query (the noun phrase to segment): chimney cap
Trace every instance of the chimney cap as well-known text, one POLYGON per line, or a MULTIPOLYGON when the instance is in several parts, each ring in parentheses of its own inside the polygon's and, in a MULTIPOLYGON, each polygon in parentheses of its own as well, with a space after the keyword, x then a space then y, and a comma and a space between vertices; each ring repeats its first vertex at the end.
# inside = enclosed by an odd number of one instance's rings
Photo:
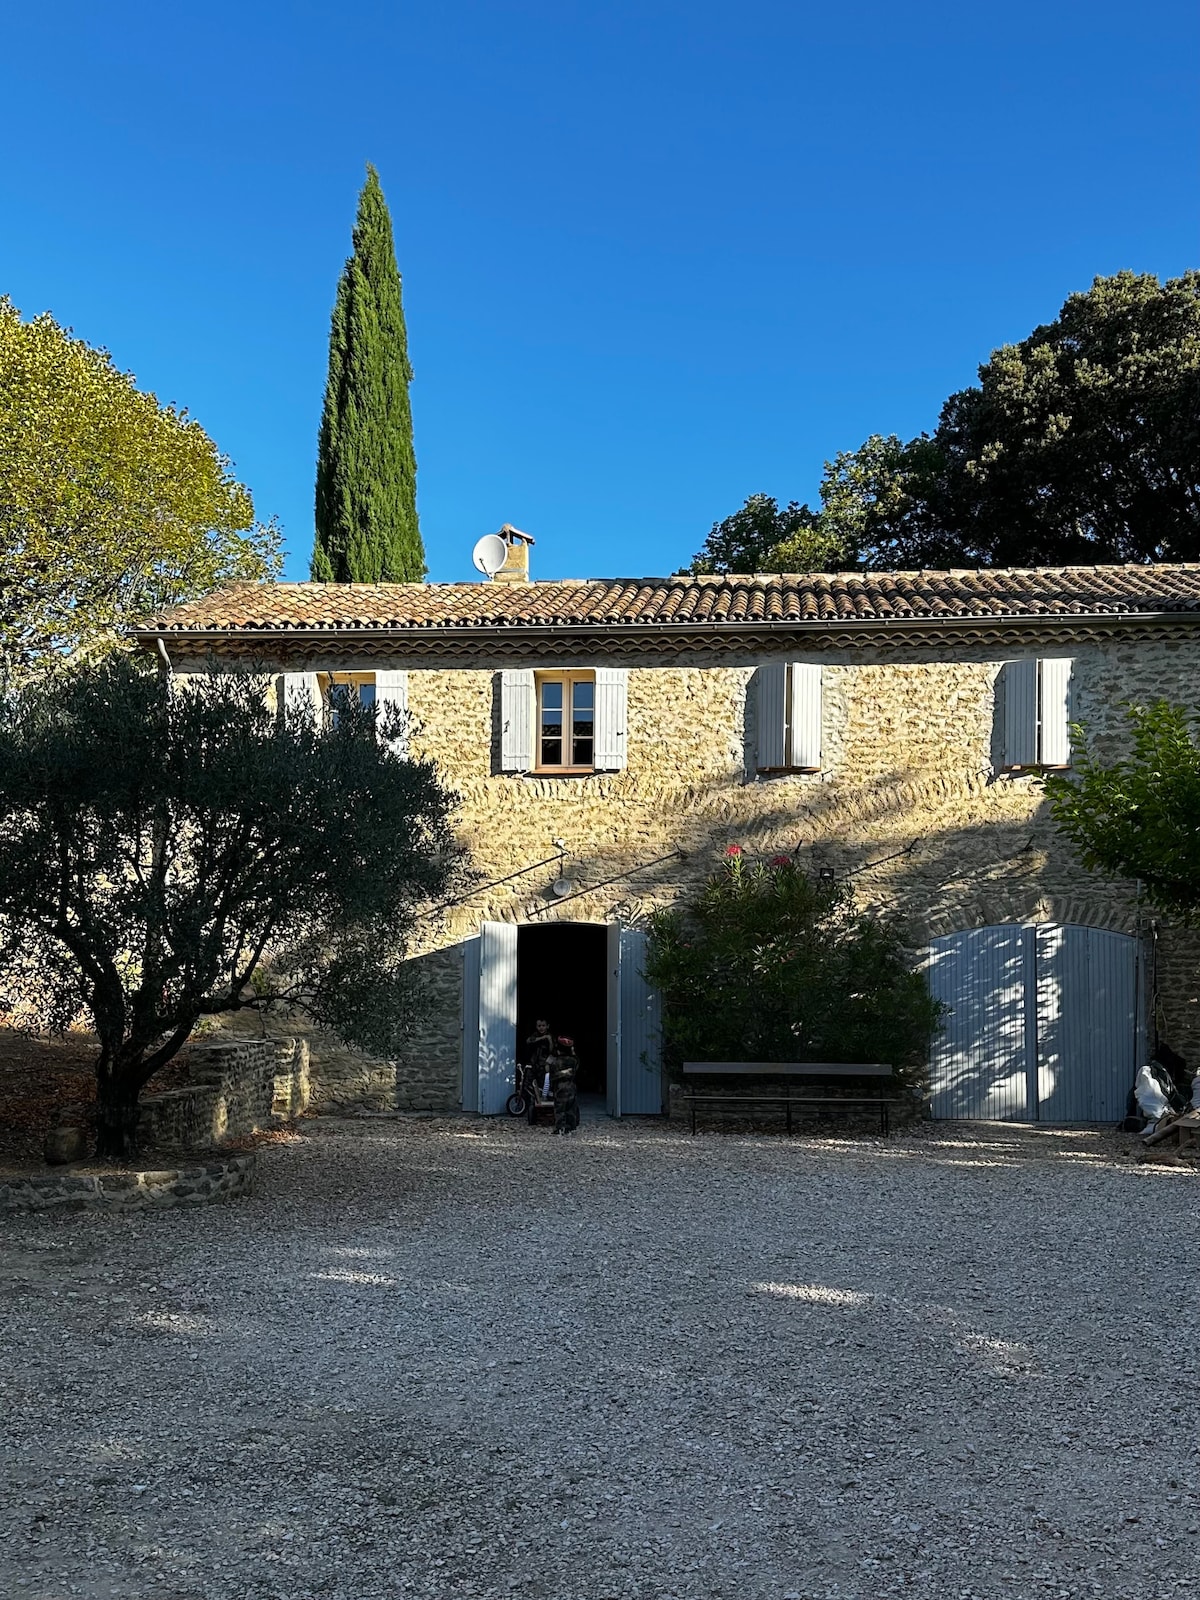
POLYGON ((517 540, 522 541, 529 545, 533 545, 535 541, 533 537, 509 524, 505 523, 499 530, 499 536, 510 544, 517 540))

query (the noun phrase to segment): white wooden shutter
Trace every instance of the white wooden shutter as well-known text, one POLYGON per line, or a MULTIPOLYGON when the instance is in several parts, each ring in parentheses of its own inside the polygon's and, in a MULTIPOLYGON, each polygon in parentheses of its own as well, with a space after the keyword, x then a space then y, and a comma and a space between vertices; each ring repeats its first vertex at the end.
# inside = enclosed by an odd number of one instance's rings
POLYGON ((786 764, 786 663, 771 663, 759 666, 755 675, 757 690, 757 766, 759 770, 782 769, 786 764))
POLYGON ((1073 662, 1068 658, 1053 658, 1040 661, 1040 763, 1046 766, 1064 767, 1070 765, 1070 687, 1073 662))
POLYGON ((817 663, 792 663, 790 670, 790 711, 789 715, 791 742, 788 765, 794 768, 817 770, 821 768, 822 728, 822 667, 817 663))
POLYGON ((534 674, 532 669, 508 669, 501 672, 501 767, 504 772, 528 772, 534 765, 536 707, 534 674))
POLYGON ((302 716, 306 709, 315 719, 318 729, 323 723, 325 703, 316 672, 291 672, 282 674, 278 681, 278 710, 285 723, 290 712, 299 712, 302 716))
MULTIPOLYGON (((375 672, 375 699, 377 715, 382 723, 387 713, 386 708, 393 713, 398 712, 407 715, 408 705, 408 673, 401 670, 385 670, 375 672)), ((408 752, 407 724, 398 733, 385 741, 395 754, 405 756, 408 752)))
POLYGON ((627 704, 628 668, 596 668, 594 695, 594 766, 597 771, 623 771, 627 762, 627 704))
POLYGON ((480 931, 479 1012, 478 1111, 486 1116, 503 1113, 508 1096, 515 1090, 518 930, 516 924, 484 922, 480 931))
POLYGON ((1038 757, 1037 723, 1038 717, 1038 662, 1032 659, 1004 662, 999 686, 1003 697, 1003 766, 1008 767, 1022 767, 1036 764, 1038 757))

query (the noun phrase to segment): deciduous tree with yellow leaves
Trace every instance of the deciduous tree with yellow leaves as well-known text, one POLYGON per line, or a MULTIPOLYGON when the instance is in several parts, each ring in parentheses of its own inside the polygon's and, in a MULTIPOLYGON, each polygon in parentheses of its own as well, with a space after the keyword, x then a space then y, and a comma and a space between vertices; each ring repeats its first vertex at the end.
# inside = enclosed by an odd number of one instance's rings
POLYGON ((274 525, 256 525, 251 497, 199 423, 136 386, 133 376, 118 369, 107 352, 90 346, 45 314, 26 321, 8 299, 0 298, 0 673, 9 678, 110 637, 121 623, 231 580, 270 577, 279 569, 278 538, 274 525))

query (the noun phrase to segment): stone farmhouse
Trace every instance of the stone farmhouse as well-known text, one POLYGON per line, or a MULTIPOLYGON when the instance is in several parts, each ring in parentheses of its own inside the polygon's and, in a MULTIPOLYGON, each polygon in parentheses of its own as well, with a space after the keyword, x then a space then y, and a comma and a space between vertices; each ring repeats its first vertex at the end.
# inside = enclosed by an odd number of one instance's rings
POLYGON ((541 1014, 576 1036, 585 1080, 616 1115, 660 1112, 665 1097, 656 1055, 656 1001, 640 973, 646 913, 698 886, 731 842, 754 854, 792 853, 807 870, 851 876, 861 900, 902 914, 936 993, 951 1009, 930 1065, 933 1115, 1064 1122, 1119 1118, 1139 1055, 1157 1033, 1186 1055, 1200 1048, 1196 942, 1143 905, 1137 884, 1087 875, 1052 830, 1038 774, 1071 765, 1071 723, 1082 722, 1102 755, 1123 749, 1126 704, 1164 698, 1194 704, 1200 691, 1200 566, 691 577, 529 582, 527 541, 509 529, 507 566, 496 581, 463 584, 235 586, 163 614, 136 635, 177 673, 248 665, 275 675, 279 697, 354 694, 407 709, 411 750, 431 756, 461 798, 460 828, 482 878, 476 893, 429 916, 413 959, 426 991, 419 1029, 404 1060, 375 1063, 327 1039, 313 1043, 318 1093, 327 1100, 500 1112, 511 1087, 516 1049, 541 1014))

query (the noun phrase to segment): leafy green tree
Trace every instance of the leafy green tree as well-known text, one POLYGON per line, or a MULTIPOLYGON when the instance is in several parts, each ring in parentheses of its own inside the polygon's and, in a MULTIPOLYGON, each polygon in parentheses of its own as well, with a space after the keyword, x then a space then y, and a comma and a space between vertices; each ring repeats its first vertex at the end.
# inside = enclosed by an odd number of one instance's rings
POLYGON ((1078 752, 1072 777, 1048 777, 1044 784, 1055 822, 1088 869, 1141 881, 1153 901, 1164 911, 1175 914, 1186 924, 1200 920, 1200 749, 1196 742, 1198 719, 1194 711, 1160 702, 1128 711, 1133 744, 1129 757, 1105 762, 1089 747, 1085 730, 1077 730, 1078 752))
POLYGON ((845 553, 839 541, 825 534, 820 519, 808 506, 793 501, 781 509, 773 497, 756 493, 738 510, 713 526, 703 547, 684 572, 694 574, 711 574, 826 570, 844 563, 845 553))
POLYGON ((980 371, 980 385, 949 398, 934 439, 944 458, 943 482, 954 548, 990 565, 1194 560, 1200 552, 1200 271, 1166 282, 1129 272, 1095 280, 1089 292, 1070 296, 1056 319, 1016 345, 1001 348, 980 371))
POLYGON ((416 506, 416 466, 409 392, 412 375, 390 217, 375 168, 368 166, 353 233, 353 251, 341 274, 331 324, 328 374, 319 440, 316 488, 316 532, 311 571, 317 581, 421 581, 426 570, 416 506))
POLYGON ((856 910, 848 887, 808 877, 787 855, 752 863, 735 844, 692 904, 657 912, 651 920, 645 976, 662 994, 664 1059, 675 1074, 685 1060, 888 1062, 910 1085, 920 1082, 941 1009, 906 956, 899 927, 869 912, 856 910))
POLYGON ((255 525, 252 499, 198 422, 136 387, 132 375, 118 371, 107 352, 91 348, 45 314, 26 322, 9 300, 0 298, 0 674, 10 677, 111 636, 120 625, 234 579, 262 579, 279 570, 277 530, 255 525))
POLYGON ((941 454, 935 442, 923 436, 905 443, 896 436, 871 435, 857 450, 840 452, 826 464, 820 490, 822 508, 818 518, 825 535, 846 554, 848 567, 868 566, 885 569, 911 565, 919 535, 930 539, 941 527, 941 454))
MULTIPOLYGON (((1194 560, 1200 558, 1200 271, 1162 283, 1155 276, 1121 272, 1067 298, 1056 319, 1020 342, 997 349, 979 369, 979 383, 947 398, 934 433, 909 440, 875 435, 825 464, 820 511, 790 506, 842 564, 884 570, 962 566, 1020 566, 1194 560)), ((692 570, 740 571, 780 570, 764 518, 738 514, 716 527, 692 570)))
POLYGON ((170 680, 122 654, 50 679, 34 678, 10 695, 0 727, 0 983, 20 1020, 58 1031, 83 1015, 97 1035, 98 1152, 120 1157, 135 1148, 139 1092, 184 1043, 201 1017, 246 1009, 299 1006, 350 1041, 383 1055, 396 1053, 410 1012, 403 962, 417 907, 452 890, 466 870, 449 826, 453 802, 430 764, 396 754, 397 712, 376 728, 375 710, 347 702, 327 726, 296 704, 277 716, 266 679, 230 671, 170 680))

